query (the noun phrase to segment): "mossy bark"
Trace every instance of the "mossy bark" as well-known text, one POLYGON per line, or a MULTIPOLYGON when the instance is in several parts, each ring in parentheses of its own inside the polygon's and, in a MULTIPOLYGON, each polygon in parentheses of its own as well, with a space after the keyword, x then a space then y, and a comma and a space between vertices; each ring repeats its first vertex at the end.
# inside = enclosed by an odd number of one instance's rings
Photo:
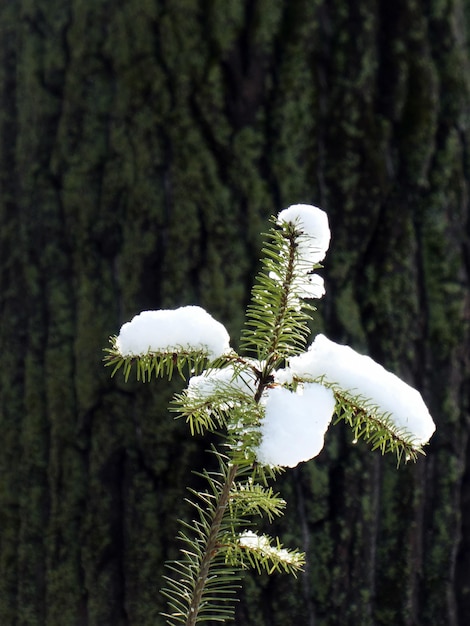
POLYGON ((267 2, 58 0, 25 0, 1 4, 0 83, 0 434, 0 623, 10 626, 152 626, 162 623, 160 589, 164 561, 176 555, 177 517, 188 515, 183 502, 189 467, 201 467, 206 441, 190 440, 184 426, 166 413, 167 403, 177 385, 160 382, 145 387, 111 378, 102 365, 102 349, 123 322, 142 309, 199 303, 238 335, 268 216, 295 202, 320 204, 330 216, 333 237, 324 272, 328 289, 315 328, 372 355, 421 390, 438 426, 424 459, 397 471, 392 461, 351 443, 352 435, 340 425, 329 430, 327 447, 318 459, 286 473, 279 485, 289 504, 286 517, 276 525, 285 543, 306 550, 309 566, 300 578, 249 576, 240 597, 236 624, 377 625, 463 625, 470 619, 469 310, 469 82, 465 4, 460 0, 267 2))

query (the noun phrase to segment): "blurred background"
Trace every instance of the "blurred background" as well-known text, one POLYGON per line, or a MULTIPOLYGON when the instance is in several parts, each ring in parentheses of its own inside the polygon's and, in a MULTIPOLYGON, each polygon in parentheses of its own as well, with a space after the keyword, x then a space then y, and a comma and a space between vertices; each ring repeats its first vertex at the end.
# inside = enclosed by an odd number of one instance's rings
POLYGON ((316 204, 328 212, 333 239, 323 272, 327 288, 312 329, 367 353, 421 391, 438 429, 419 462, 396 469, 396 460, 371 451, 344 426, 331 427, 319 458, 285 473, 276 486, 288 503, 286 516, 272 529, 286 545, 307 551, 307 568, 299 578, 248 574, 238 599, 236 626, 278 626, 290 623, 308 626, 464 626, 470 621, 469 212, 469 3, 461 0, 14 0, 0 3, 0 625, 9 626, 161 626, 164 602, 160 595, 164 561, 177 555, 177 518, 187 516, 185 487, 198 481, 189 470, 203 468, 208 441, 190 438, 186 425, 167 412, 168 401, 182 383, 159 380, 147 385, 111 377, 101 361, 110 336, 140 310, 200 304, 229 329, 235 348, 269 216, 296 202, 316 204))

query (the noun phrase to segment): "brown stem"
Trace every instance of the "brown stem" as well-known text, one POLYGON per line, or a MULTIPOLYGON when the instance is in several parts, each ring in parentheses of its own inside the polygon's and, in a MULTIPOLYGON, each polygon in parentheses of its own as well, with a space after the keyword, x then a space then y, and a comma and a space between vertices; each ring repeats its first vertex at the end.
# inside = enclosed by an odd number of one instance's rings
POLYGON ((199 574, 193 594, 186 623, 186 626, 195 626, 202 598, 203 592, 209 572, 211 562, 219 550, 217 538, 226 508, 229 500, 231 488, 236 476, 238 469, 238 465, 231 465, 221 492, 213 520, 212 521, 199 571, 199 574))

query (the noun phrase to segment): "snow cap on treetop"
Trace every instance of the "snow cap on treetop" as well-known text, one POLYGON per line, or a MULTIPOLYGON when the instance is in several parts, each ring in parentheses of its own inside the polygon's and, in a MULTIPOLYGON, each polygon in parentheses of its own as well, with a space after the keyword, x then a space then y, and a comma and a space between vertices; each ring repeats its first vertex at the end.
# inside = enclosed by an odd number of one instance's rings
POLYGON ((338 344, 319 334, 306 352, 289 359, 289 373, 303 380, 323 378, 325 382, 344 392, 347 397, 360 397, 373 411, 375 406, 377 415, 387 415, 397 429, 398 433, 407 433, 413 446, 419 446, 428 442, 435 430, 435 424, 419 392, 369 357, 358 353, 348 346, 338 344))
POLYGON ((230 351, 228 332, 222 324, 214 319, 209 313, 199 306, 186 306, 171 310, 159 310, 143 311, 121 327, 119 335, 116 341, 116 346, 122 356, 141 356, 150 353, 163 353, 187 351, 192 352, 202 351, 207 353, 208 357, 214 359, 230 351))
POLYGON ((290 206, 279 213, 276 220, 280 224, 287 222, 297 226, 302 232, 305 237, 302 243, 302 253, 311 263, 318 263, 324 259, 329 246, 331 236, 327 214, 322 210, 316 206, 304 204, 298 204, 290 206))
POLYGON ((264 465, 295 467, 298 463, 312 459, 323 449, 325 433, 331 421, 335 406, 335 398, 333 392, 328 388, 317 383, 306 383, 299 386, 295 392, 281 386, 268 389, 262 400, 265 405, 265 415, 260 426, 261 436, 261 442, 256 452, 256 459, 264 465))

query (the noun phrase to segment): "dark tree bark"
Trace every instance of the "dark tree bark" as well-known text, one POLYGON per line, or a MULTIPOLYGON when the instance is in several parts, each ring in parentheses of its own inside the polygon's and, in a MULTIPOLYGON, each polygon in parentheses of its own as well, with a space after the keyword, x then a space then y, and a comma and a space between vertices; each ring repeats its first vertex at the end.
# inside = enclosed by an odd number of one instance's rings
POLYGON ((240 596, 236 624, 275 626, 288 623, 322 626, 348 625, 465 626, 470 620, 469 279, 469 75, 466 4, 462 0, 225 2, 214 0, 69 0, 24 0, 0 5, 0 355, 0 617, 4 626, 156 626, 165 603, 159 595, 164 560, 176 556, 177 518, 189 515, 183 501, 191 467, 202 467, 207 442, 189 439, 185 426, 168 415, 166 407, 176 386, 161 382, 146 386, 111 378, 101 363, 106 340, 139 310, 198 303, 227 325, 236 344, 268 216, 295 202, 316 203, 329 213, 333 237, 324 272, 328 288, 314 328, 369 354, 421 390, 438 426, 425 458, 398 470, 393 461, 352 442, 352 434, 340 425, 330 429, 327 446, 318 459, 286 473, 278 486, 288 501, 288 514, 276 526, 285 543, 307 551, 307 571, 298 579, 249 575, 240 596))

